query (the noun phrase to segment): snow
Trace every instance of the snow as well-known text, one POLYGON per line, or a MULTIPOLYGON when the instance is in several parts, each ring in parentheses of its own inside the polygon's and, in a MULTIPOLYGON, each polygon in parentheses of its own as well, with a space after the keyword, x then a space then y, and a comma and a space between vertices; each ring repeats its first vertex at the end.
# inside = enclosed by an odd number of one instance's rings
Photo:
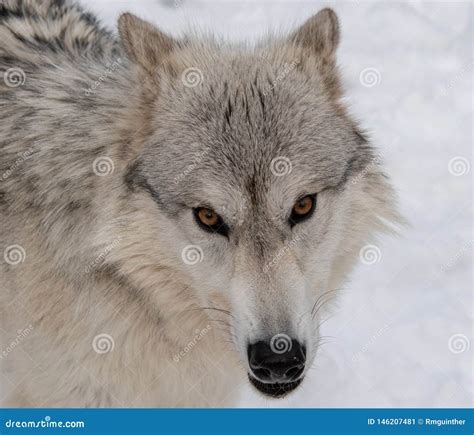
POLYGON ((249 1, 231 2, 227 1, 81 0, 92 10, 96 12, 109 27, 115 27, 119 13, 129 11, 149 20, 175 36, 192 27, 209 30, 234 40, 254 39, 271 29, 291 29, 324 6, 332 6, 338 13, 342 27, 339 61, 347 90, 347 98, 354 114, 371 133, 374 142, 381 150, 400 198, 400 209, 411 225, 397 238, 384 237, 375 242, 380 251, 379 262, 358 266, 340 299, 335 315, 324 325, 322 334, 335 337, 322 347, 314 368, 299 390, 292 397, 277 402, 262 398, 245 385, 240 406, 344 407, 472 407, 472 141, 472 75, 474 68, 472 49, 473 6, 468 2, 365 2, 356 0, 341 2, 249 1), (360 74, 365 70, 376 82, 364 81, 360 74))

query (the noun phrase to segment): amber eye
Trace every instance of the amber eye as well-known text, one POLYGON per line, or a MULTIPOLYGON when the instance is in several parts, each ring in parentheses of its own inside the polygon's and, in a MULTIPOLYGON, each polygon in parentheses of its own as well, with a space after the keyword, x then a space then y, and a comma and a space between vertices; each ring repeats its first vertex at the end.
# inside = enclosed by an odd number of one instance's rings
POLYGON ((205 207, 199 207, 194 209, 193 210, 194 216, 197 222, 201 228, 209 232, 216 233, 227 236, 228 232, 228 227, 223 221, 221 217, 213 210, 209 208, 205 207))
POLYGON ((290 219, 290 225, 294 226, 293 225, 307 219, 312 215, 315 208, 316 202, 316 193, 311 195, 307 195, 297 200, 294 205, 291 214, 290 219))
POLYGON ((207 226, 212 226, 216 225, 219 221, 219 216, 213 210, 206 208, 201 208, 198 212, 198 216, 202 224, 206 225, 207 226))

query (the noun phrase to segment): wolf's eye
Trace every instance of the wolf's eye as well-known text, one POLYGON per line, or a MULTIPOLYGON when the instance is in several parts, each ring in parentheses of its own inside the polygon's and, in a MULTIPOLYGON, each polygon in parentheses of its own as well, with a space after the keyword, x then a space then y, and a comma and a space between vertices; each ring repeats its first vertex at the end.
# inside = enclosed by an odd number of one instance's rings
POLYGON ((222 218, 213 210, 209 208, 203 207, 199 207, 192 210, 196 221, 201 228, 209 232, 213 233, 217 233, 226 236, 228 235, 228 229, 227 225, 223 222, 222 218))
POLYGON ((316 204, 316 193, 311 195, 307 195, 297 200, 294 205, 289 219, 291 227, 292 226, 304 220, 309 218, 313 214, 316 204))

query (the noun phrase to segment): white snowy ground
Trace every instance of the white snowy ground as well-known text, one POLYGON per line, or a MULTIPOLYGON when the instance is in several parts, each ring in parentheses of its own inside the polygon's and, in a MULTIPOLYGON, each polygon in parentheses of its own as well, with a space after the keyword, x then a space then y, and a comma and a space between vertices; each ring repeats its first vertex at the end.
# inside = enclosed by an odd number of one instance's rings
POLYGON ((383 153, 391 176, 399 193, 401 210, 411 225, 399 239, 383 238, 376 242, 380 255, 376 253, 374 265, 360 264, 342 296, 335 316, 324 325, 323 334, 336 337, 321 349, 316 365, 298 392, 286 400, 275 402, 261 398, 245 386, 241 406, 357 407, 472 407, 472 322, 473 318, 472 279, 472 142, 473 6, 468 2, 378 2, 346 1, 342 2, 244 1, 240 2, 183 0, 176 3, 172 0, 81 0, 113 28, 119 13, 128 10, 159 25, 162 29, 176 35, 193 25, 236 40, 256 38, 268 29, 290 28, 300 23, 324 6, 332 6, 338 13, 342 27, 342 40, 339 52, 339 60, 353 112, 372 133, 373 140, 383 153))

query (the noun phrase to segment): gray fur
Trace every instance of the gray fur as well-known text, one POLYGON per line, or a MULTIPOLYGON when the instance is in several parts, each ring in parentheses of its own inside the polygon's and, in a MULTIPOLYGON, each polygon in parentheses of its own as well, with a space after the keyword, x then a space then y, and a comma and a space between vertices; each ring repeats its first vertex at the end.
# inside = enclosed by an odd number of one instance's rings
POLYGON ((13 387, 6 404, 16 406, 231 406, 234 402, 227 383, 246 380, 246 343, 284 333, 308 343, 310 363, 317 353, 319 311, 313 316, 318 299, 339 287, 374 231, 385 229, 385 220, 395 220, 392 191, 372 148, 340 102, 341 93, 334 57, 340 33, 334 12, 322 11, 293 34, 246 49, 191 37, 176 41, 133 16, 123 15, 119 24, 121 44, 79 7, 59 0, 8 0, 0 6, 0 73, 16 67, 25 72, 25 83, 14 87, 0 80, 0 217, 0 254, 13 245, 21 245, 27 257, 17 266, 0 260, 0 309, 3 347, 19 330, 31 324, 33 332, 21 342, 22 352, 16 350, 0 361, 13 387), (229 237, 203 232, 193 220, 191 208, 205 205, 219 212, 230 228, 229 237), (318 192, 318 208, 311 219, 290 229, 286 219, 297 197, 318 192), (114 351, 104 355, 95 353, 91 343, 102 332, 114 337, 114 351), (193 351, 177 363, 172 358, 204 327, 207 332, 193 351), (199 246, 204 256, 198 264, 185 264, 182 253, 190 244, 199 246), (291 173, 277 177, 272 170, 272 160, 283 157, 291 162, 291 173), (105 158, 113 162, 113 171, 104 177, 94 173, 94 161, 105 158), (189 68, 198 69, 199 84, 186 87, 184 74, 189 68), (227 335, 235 342, 230 348, 222 341, 227 335))

